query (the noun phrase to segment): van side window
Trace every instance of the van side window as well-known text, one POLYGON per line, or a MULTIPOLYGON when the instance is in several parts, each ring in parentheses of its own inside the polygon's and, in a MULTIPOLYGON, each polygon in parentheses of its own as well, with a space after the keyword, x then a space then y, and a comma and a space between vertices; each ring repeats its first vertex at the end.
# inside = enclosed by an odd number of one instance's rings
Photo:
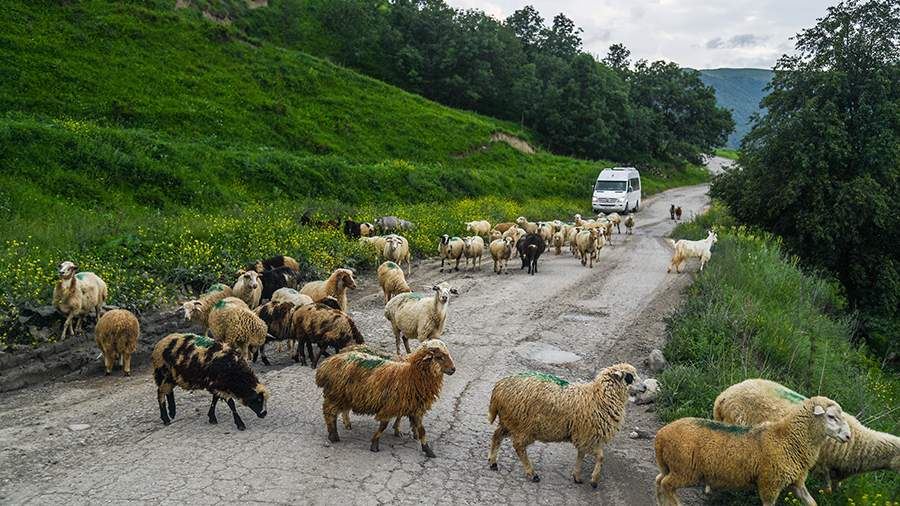
POLYGON ((640 178, 633 178, 629 180, 634 191, 640 190, 640 178))

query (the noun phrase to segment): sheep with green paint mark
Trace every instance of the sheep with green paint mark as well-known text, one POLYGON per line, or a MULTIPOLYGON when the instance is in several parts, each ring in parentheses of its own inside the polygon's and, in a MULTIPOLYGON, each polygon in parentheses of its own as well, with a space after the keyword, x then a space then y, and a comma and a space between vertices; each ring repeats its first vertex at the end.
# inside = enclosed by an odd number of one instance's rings
POLYGON ((214 304, 209 314, 209 330, 215 339, 226 343, 240 351, 246 360, 250 360, 251 350, 255 350, 266 342, 267 332, 267 325, 260 317, 250 310, 244 301, 235 297, 227 297, 214 304))
POLYGON ((489 423, 499 419, 498 426, 493 435, 488 459, 491 470, 498 470, 497 459, 500 445, 505 438, 509 437, 529 479, 534 482, 540 481, 527 455, 527 447, 535 441, 550 442, 571 442, 578 452, 572 476, 575 483, 581 483, 581 467, 586 454, 594 454, 596 461, 591 477, 591 485, 596 489, 603 460, 603 446, 613 438, 623 424, 629 385, 639 380, 635 368, 626 362, 602 369, 591 383, 571 383, 555 376, 538 372, 526 372, 504 378, 496 383, 492 392, 489 409, 489 423))
POLYGON ((443 282, 431 288, 435 293, 432 297, 420 292, 403 293, 395 296, 385 306, 384 315, 391 324, 395 339, 397 354, 400 355, 400 342, 402 338, 406 353, 410 353, 408 339, 417 339, 423 342, 441 337, 446 319, 450 295, 459 293, 447 283, 443 282))
MULTIPOLYGON (((823 475, 826 481, 826 491, 830 493, 842 480, 860 473, 881 470, 900 472, 900 437, 867 428, 851 415, 844 412, 843 417, 850 427, 852 438, 846 444, 829 439, 824 443, 813 471, 823 475)), ((725 389, 716 399, 714 406, 714 419, 728 423, 752 426, 767 422, 774 422, 786 415, 791 409, 805 401, 806 397, 776 382, 763 379, 749 379, 725 389)))
POLYGON ((392 261, 386 261, 380 265, 377 271, 378 282, 383 292, 385 299, 385 303, 389 302, 396 294, 411 292, 402 269, 398 264, 392 261))
POLYGON ((451 270, 459 270, 459 263, 464 253, 465 247, 464 240, 458 237, 445 234, 441 236, 439 246, 439 255, 441 259, 441 265, 440 272, 444 271, 445 262, 449 263, 450 262, 455 261, 454 267, 448 269, 451 270))
POLYGON ((215 304, 224 299, 232 296, 232 292, 231 287, 220 283, 215 283, 207 291, 197 299, 190 300, 182 303, 182 309, 185 315, 185 319, 201 326, 205 329, 208 329, 208 323, 209 313, 215 304))
POLYGON ((53 294, 53 306, 66 317, 62 332, 61 339, 65 339, 67 331, 73 336, 75 331, 82 332, 84 316, 91 313, 99 320, 101 310, 108 295, 106 283, 98 276, 91 272, 78 272, 78 266, 71 261, 63 261, 59 267, 59 280, 54 287, 53 294))

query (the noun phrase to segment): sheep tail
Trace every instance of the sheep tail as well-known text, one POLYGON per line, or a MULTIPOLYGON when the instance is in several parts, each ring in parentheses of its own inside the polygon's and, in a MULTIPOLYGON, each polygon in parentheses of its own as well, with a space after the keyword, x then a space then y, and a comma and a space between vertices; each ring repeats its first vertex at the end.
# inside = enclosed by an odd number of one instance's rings
POLYGON ((489 408, 488 417, 489 425, 492 425, 499 413, 498 407, 494 397, 492 394, 491 400, 489 404, 489 408))
POLYGON ((364 339, 361 333, 358 329, 355 323, 352 319, 348 318, 350 328, 352 337, 355 343, 360 344, 364 344, 364 339))

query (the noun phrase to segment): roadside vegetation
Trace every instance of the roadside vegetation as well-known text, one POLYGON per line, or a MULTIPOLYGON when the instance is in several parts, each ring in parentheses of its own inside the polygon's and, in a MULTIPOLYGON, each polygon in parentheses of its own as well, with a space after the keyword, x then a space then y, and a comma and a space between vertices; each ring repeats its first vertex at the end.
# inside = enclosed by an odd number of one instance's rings
MULTIPOLYGON (((710 261, 685 294, 683 302, 668 322, 669 339, 663 352, 672 365, 659 377, 663 388, 658 412, 665 423, 687 415, 711 418, 714 398, 729 386, 749 378, 761 377, 774 380, 807 395, 821 394, 837 400, 846 411, 871 428, 896 434, 900 429, 897 407, 900 402, 900 378, 884 371, 866 347, 853 343, 854 319, 847 313, 848 302, 838 282, 804 270, 799 259, 786 253, 782 242, 775 236, 737 224, 724 205, 715 202, 709 212, 677 227, 672 236, 695 240, 706 238, 706 229, 715 228, 719 238, 710 261)), ((819 504, 832 505, 856 504, 891 505, 900 489, 900 477, 892 471, 864 474, 845 481, 834 495, 815 494, 819 504)), ((758 499, 749 495, 716 493, 712 502, 716 504, 752 503, 758 499)), ((818 491, 823 483, 817 478, 811 478, 810 491, 818 491)), ((783 497, 784 504, 795 504, 795 497, 783 497)))
POLYGON ((736 161, 739 160, 739 151, 735 149, 725 148, 717 148, 715 151, 715 155, 721 157, 736 161))

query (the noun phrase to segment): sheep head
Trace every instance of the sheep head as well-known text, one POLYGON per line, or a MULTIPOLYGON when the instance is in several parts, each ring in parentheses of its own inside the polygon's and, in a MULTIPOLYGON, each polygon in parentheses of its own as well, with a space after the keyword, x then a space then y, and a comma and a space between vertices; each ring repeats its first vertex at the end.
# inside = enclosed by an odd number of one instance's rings
POLYGON ((827 436, 843 443, 850 441, 851 437, 851 430, 843 415, 842 407, 836 402, 826 397, 818 396, 804 401, 804 408, 810 411, 818 422, 824 424, 824 431, 827 436))
POLYGON ((441 303, 448 303, 451 294, 457 295, 458 293, 457 289, 450 287, 448 283, 442 281, 442 283, 432 286, 432 290, 436 291, 435 299, 441 303))
POLYGON ((201 310, 203 306, 203 302, 197 299, 193 299, 182 303, 182 309, 185 316, 185 320, 189 321, 201 310))
POLYGON ((247 285, 251 290, 255 290, 259 285, 259 273, 255 270, 247 270, 241 274, 240 279, 243 283, 247 285))
POLYGON ((357 285, 356 284, 355 279, 353 275, 353 271, 345 268, 341 268, 336 270, 333 275, 336 277, 336 282, 347 288, 351 289, 355 289, 357 285))
POLYGON ((445 343, 439 339, 432 339, 423 342, 416 355, 420 353, 423 355, 420 360, 429 365, 434 375, 437 376, 441 374, 451 375, 455 373, 456 368, 448 349, 445 343))
POLYGON ((267 389, 263 384, 257 382, 252 391, 247 395, 241 397, 240 402, 249 408, 260 418, 266 417, 267 413, 267 400, 269 396, 267 389))
POLYGON ((77 272, 78 266, 74 263, 70 261, 64 261, 59 264, 58 271, 59 277, 62 279, 70 279, 77 272))

